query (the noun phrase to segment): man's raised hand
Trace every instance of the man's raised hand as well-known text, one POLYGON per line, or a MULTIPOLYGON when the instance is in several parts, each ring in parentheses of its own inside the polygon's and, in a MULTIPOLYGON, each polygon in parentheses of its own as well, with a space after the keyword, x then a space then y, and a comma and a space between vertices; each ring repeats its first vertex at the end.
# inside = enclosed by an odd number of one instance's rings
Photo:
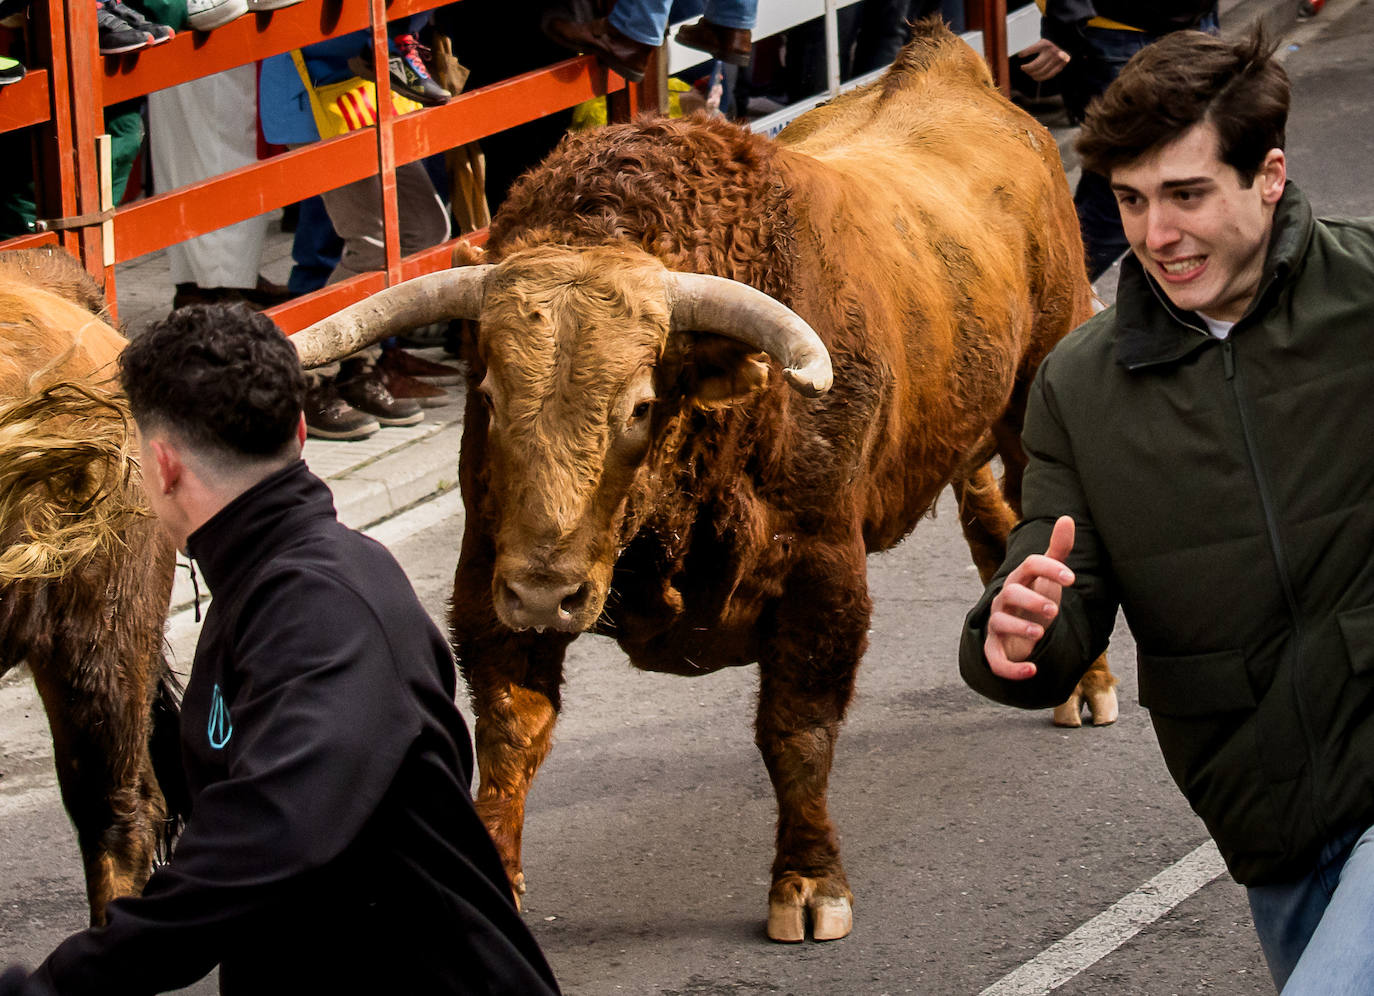
POLYGON ((1075 534, 1074 519, 1062 515, 1055 523, 1047 551, 1042 555, 1031 555, 1009 574, 1003 587, 992 601, 984 649, 985 656, 994 674, 1005 679, 1023 680, 1035 676, 1036 667, 1028 658, 1058 612, 1064 586, 1073 584, 1074 576, 1064 563, 1073 546, 1075 534))

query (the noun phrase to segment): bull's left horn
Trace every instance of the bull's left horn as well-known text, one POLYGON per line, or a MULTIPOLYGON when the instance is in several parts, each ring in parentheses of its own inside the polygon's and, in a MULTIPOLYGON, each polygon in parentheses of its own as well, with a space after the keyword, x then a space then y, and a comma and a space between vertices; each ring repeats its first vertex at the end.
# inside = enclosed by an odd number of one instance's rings
POLYGON ((480 314, 487 276, 494 267, 490 263, 432 272, 394 285, 343 309, 291 336, 303 365, 308 368, 330 363, 393 334, 446 319, 476 319, 480 314))
POLYGON ((782 364, 786 378, 797 391, 815 398, 829 390, 833 379, 832 364, 826 347, 809 324, 789 308, 759 290, 741 282, 717 276, 669 271, 666 281, 672 310, 671 329, 713 332, 730 337, 767 353, 782 364))

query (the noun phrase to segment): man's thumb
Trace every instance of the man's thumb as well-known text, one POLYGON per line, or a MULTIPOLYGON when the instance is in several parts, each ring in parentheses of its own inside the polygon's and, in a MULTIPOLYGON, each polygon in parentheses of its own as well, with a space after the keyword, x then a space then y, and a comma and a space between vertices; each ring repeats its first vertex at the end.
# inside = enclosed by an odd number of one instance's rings
POLYGON ((1065 562, 1073 547, 1075 536, 1075 523, 1073 518, 1066 515, 1058 518, 1055 522, 1046 555, 1052 559, 1065 562))

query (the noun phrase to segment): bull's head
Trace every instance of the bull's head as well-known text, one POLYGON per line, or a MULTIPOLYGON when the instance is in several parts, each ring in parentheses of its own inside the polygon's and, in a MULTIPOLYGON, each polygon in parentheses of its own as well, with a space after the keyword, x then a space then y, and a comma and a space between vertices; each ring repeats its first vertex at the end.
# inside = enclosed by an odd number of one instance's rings
POLYGON ((780 362, 787 381, 802 394, 815 397, 829 389, 832 375, 829 355, 815 332, 791 310, 748 285, 718 277, 669 271, 657 259, 635 248, 545 246, 517 252, 502 262, 438 272, 394 286, 294 336, 305 365, 319 365, 397 331, 449 317, 479 320, 478 356, 485 373, 478 389, 487 414, 487 472, 502 505, 495 510, 493 600, 502 622, 515 629, 551 628, 574 633, 591 627, 602 610, 609 588, 626 500, 651 447, 656 408, 671 385, 664 369, 669 354, 690 359, 693 350, 673 349, 675 337, 708 332, 728 337, 747 348, 733 350, 737 361, 688 378, 697 403, 722 404, 766 384, 768 367, 756 357, 760 351, 780 362))

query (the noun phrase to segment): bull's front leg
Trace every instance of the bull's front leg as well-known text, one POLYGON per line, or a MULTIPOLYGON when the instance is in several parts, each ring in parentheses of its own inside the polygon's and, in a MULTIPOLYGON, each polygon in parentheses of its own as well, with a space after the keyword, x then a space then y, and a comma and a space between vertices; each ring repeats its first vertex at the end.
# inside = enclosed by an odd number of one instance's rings
POLYGON ((853 898, 841 861, 837 836, 827 808, 828 781, 838 732, 852 694, 857 667, 865 648, 870 607, 861 552, 828 569, 804 568, 804 576, 788 586, 787 601, 777 612, 777 631, 762 667, 755 737, 776 793, 778 809, 777 846, 769 898, 768 936, 777 942, 804 941, 808 913, 814 940, 841 939, 851 931, 853 898), (846 590, 837 587, 836 576, 856 582, 846 590))
POLYGON ((501 635, 455 641, 460 666, 470 688, 475 717, 475 747, 479 777, 475 805, 500 854, 518 905, 526 889, 521 854, 526 798, 537 771, 550 750, 561 699, 562 663, 571 635, 506 632, 501 635))

